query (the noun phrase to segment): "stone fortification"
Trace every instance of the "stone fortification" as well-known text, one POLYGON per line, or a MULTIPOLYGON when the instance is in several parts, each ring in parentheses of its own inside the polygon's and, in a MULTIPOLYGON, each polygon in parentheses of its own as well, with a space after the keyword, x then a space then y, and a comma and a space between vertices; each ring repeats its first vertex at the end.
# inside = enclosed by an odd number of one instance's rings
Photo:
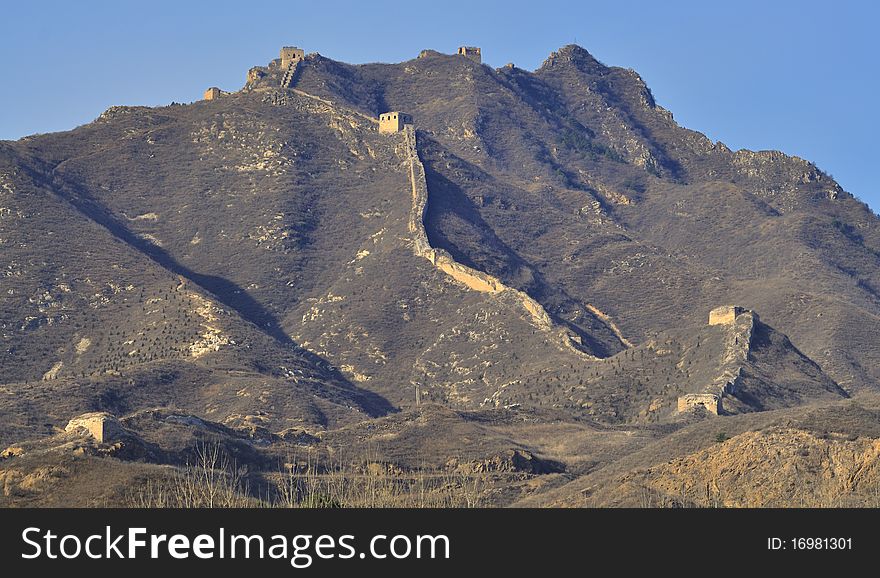
POLYGON ((748 360, 757 316, 753 311, 738 306, 723 306, 712 310, 709 316, 709 325, 721 325, 724 332, 723 352, 718 376, 702 392, 682 395, 678 399, 677 407, 680 413, 698 407, 703 407, 713 414, 720 414, 723 410, 723 398, 735 393, 742 378, 744 366, 748 360))

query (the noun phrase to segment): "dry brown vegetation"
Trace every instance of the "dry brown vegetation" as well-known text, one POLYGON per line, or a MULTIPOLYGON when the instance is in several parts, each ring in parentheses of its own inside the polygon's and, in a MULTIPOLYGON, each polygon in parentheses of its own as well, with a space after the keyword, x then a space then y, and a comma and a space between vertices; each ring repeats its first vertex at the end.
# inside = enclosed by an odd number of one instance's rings
POLYGON ((331 508, 342 507, 365 508, 400 507, 435 508, 440 507, 477 507, 482 504, 480 477, 437 473, 428 470, 413 472, 389 472, 383 463, 365 460, 363 469, 338 463, 322 464, 309 454, 302 464, 295 457, 285 464, 281 472, 260 475, 258 484, 253 484, 245 467, 240 466, 217 444, 202 444, 197 449, 195 462, 174 468, 165 476, 149 480, 141 487, 133 489, 125 505, 132 507, 163 508, 229 508, 252 507, 295 508, 331 508))
MULTIPOLYGON (((298 65, 294 91, 279 88, 281 71, 269 69, 247 89, 206 102, 162 107, 116 107, 78 129, 0 144, 0 239, 3 249, 0 313, 0 447, 30 440, 0 462, 5 504, 136 504, 154 506, 449 506, 535 504, 645 505, 753 503, 727 490, 706 497, 699 467, 668 464, 715 454, 748 435, 795 419, 798 431, 880 438, 873 409, 846 406, 845 397, 862 400, 880 381, 880 221, 813 164, 776 152, 733 151, 675 123, 634 71, 603 65, 581 48, 569 45, 552 54, 539 70, 492 69, 463 58, 431 52, 406 63, 353 66, 310 54, 298 65), (430 242, 462 263, 527 293, 577 339, 564 346, 558 333, 538 328, 509 295, 474 292, 413 253, 412 194, 402 135, 380 135, 369 118, 391 109, 413 114, 429 195, 424 225, 430 242), (676 396, 705 389, 719 373, 720 336, 705 324, 708 310, 727 303, 748 307, 761 317, 736 398, 724 399, 728 415, 716 418, 676 411, 676 396), (118 447, 58 438, 69 418, 98 409, 116 414, 133 435, 118 447), (632 492, 616 497, 603 490, 620 487, 628 479, 632 492), (113 472, 105 485, 95 484, 96 472, 113 472), (342 460, 341 446, 361 455, 342 460)), ((813 462, 795 451, 788 459, 794 468, 813 462)), ((794 502, 827 498, 779 491, 794 502)))

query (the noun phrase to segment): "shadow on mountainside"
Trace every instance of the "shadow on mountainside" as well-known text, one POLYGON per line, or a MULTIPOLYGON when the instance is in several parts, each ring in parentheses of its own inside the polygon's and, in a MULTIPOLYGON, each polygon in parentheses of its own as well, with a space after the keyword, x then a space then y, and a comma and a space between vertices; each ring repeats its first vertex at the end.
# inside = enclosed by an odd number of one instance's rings
MULTIPOLYGON (((586 351, 599 357, 608 357, 618 352, 622 347, 615 348, 591 334, 594 327, 585 328, 554 313, 556 309, 566 310, 585 306, 561 289, 553 287, 544 280, 540 272, 501 239, 483 218, 473 201, 459 186, 435 170, 430 160, 423 160, 429 192, 425 222, 425 227, 431 246, 441 248, 449 252, 457 262, 500 278, 506 284, 522 291, 541 303, 555 322, 568 328, 578 335, 586 351), (441 223, 448 217, 452 217, 452 221, 441 223)), ((603 331, 607 331, 612 342, 619 342, 604 322, 596 319, 603 331)), ((420 135, 420 141, 427 141, 431 147, 439 147, 438 143, 420 135)), ((462 159, 455 157, 456 162, 465 163, 462 159)), ((473 170, 482 173, 477 167, 470 166, 473 170)))
POLYGON ((38 173, 31 174, 35 182, 40 183, 47 189, 69 203, 84 216, 108 230, 114 237, 143 254, 165 269, 186 279, 208 292, 219 302, 235 311, 245 320, 249 322, 283 346, 293 348, 309 364, 320 369, 326 377, 350 391, 366 413, 373 418, 398 411, 387 399, 373 392, 355 386, 337 369, 320 356, 298 345, 283 330, 277 318, 240 286, 223 277, 198 273, 181 264, 167 251, 149 240, 141 238, 128 229, 123 223, 96 200, 87 189, 75 183, 65 180, 53 170, 49 177, 43 177, 38 173))

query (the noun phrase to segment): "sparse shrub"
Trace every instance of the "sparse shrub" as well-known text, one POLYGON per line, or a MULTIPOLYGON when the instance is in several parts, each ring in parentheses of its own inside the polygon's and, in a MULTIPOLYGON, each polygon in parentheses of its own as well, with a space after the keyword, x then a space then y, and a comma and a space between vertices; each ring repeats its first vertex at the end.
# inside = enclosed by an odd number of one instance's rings
POLYGON ((130 496, 129 505, 133 507, 164 508, 222 508, 245 507, 258 505, 258 500, 250 496, 246 475, 247 469, 239 466, 221 447, 219 443, 201 445, 197 448, 195 461, 175 470, 168 478, 149 482, 130 496))
POLYGON ((264 475, 266 484, 254 491, 249 482, 247 468, 241 467, 225 452, 219 443, 199 445, 194 461, 176 469, 166 478, 148 481, 130 494, 126 505, 130 507, 163 508, 225 508, 248 507, 297 508, 332 508, 345 507, 368 508, 395 507, 477 507, 481 506, 482 484, 480 477, 442 471, 437 472, 421 469, 411 472, 389 471, 370 472, 367 465, 380 463, 374 455, 362 461, 363 469, 339 462, 323 465, 310 453, 305 463, 292 459, 275 475, 264 475))

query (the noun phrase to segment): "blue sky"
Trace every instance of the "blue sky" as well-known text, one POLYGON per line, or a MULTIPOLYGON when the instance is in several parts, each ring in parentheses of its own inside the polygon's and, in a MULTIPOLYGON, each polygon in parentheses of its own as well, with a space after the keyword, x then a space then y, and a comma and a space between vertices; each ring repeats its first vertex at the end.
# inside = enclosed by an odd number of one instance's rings
POLYGON ((880 209, 880 189, 876 173, 880 127, 877 30, 880 3, 864 1, 739 0, 735 2, 679 1, 516 1, 369 2, 333 1, 301 2, 252 0, 245 2, 123 1, 3 1, 0 35, 0 139, 15 139, 27 134, 68 129, 91 120, 109 106, 121 104, 155 105, 196 100, 210 84, 232 91, 242 87, 247 69, 276 57, 280 45, 294 45, 346 62, 401 61, 414 57, 424 47, 451 53, 461 43, 482 46, 484 62, 497 67, 511 61, 521 68, 535 69, 552 50, 576 41, 604 63, 636 69, 650 86, 658 103, 671 110, 680 124, 700 131, 732 148, 776 149, 811 160, 876 210, 880 209))

